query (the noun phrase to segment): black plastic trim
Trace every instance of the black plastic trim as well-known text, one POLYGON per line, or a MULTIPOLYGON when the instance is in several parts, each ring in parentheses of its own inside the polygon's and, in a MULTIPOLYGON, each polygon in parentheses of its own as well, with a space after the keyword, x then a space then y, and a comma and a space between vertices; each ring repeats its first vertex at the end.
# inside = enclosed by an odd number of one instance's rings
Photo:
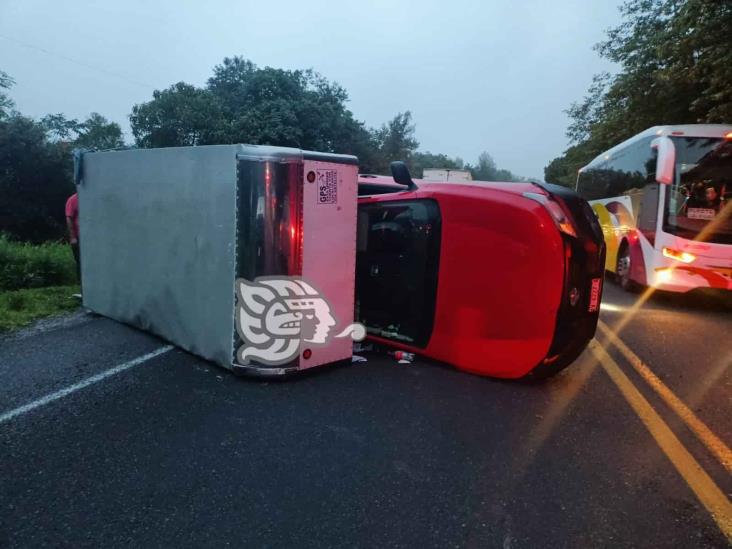
MULTIPOLYGON (((572 218, 577 237, 562 234, 565 254, 565 274, 560 306, 558 311, 554 337, 547 355, 526 377, 530 379, 540 379, 554 375, 572 363, 584 350, 590 341, 594 337, 599 317, 599 303, 596 311, 589 312, 592 280, 598 278, 603 279, 606 249, 601 228, 593 211, 587 202, 571 189, 547 183, 534 183, 550 194, 552 199, 558 202, 572 218), (571 288, 576 288, 580 291, 579 299, 575 305, 571 305, 569 296, 571 288)), ((601 300, 604 281, 602 279, 599 298, 601 300)))

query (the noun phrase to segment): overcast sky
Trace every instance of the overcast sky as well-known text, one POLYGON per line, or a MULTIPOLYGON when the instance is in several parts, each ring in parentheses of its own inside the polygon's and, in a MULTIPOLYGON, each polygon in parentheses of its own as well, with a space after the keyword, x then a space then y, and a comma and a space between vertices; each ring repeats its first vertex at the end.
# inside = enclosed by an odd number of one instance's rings
POLYGON ((58 112, 79 119, 94 111, 122 124, 130 141, 128 117, 133 104, 149 100, 154 89, 162 89, 179 80, 201 86, 224 56, 242 55, 260 65, 291 69, 312 68, 347 88, 351 108, 357 118, 376 127, 401 111, 412 110, 421 150, 449 154, 473 163, 481 151, 489 151, 499 166, 528 177, 543 177, 543 167, 566 148, 567 117, 562 111, 584 95, 594 73, 614 68, 596 55, 591 46, 603 38, 605 29, 619 23, 618 0, 513 0, 397 2, 245 1, 122 0, 118 1, 0 0, 0 68, 17 80, 11 94, 19 111, 35 117, 58 112))

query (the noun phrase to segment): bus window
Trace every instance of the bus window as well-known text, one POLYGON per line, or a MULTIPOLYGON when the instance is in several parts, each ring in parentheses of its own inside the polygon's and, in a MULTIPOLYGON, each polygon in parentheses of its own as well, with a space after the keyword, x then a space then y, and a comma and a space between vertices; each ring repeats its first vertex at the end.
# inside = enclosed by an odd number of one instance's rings
POLYGON ((649 146, 653 138, 649 137, 634 144, 613 155, 608 164, 610 170, 611 186, 609 196, 616 196, 632 194, 636 191, 643 189, 647 183, 649 173, 655 173, 655 160, 657 152, 649 146))
POLYGON ((732 215, 725 199, 732 187, 732 142, 720 138, 673 137, 676 150, 676 159, 675 182, 667 189, 665 206, 663 230, 670 234, 689 239, 700 239, 711 243, 732 244, 732 215))
POLYGON ((653 138, 649 137, 614 153, 611 158, 586 168, 579 174, 577 189, 579 194, 588 200, 606 199, 626 195, 640 197, 640 191, 645 187, 647 183, 655 181, 656 158, 657 152, 650 148, 650 144, 653 138))
POLYGON ((590 201, 608 198, 613 195, 611 193, 611 173, 606 162, 595 167, 587 168, 580 172, 578 178, 577 192, 586 200, 590 201))

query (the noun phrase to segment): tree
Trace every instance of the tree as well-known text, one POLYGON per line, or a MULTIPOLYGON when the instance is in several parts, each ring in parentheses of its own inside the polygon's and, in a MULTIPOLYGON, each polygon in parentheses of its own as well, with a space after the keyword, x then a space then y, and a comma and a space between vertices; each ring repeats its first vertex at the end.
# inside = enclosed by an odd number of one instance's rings
POLYGON ((410 110, 403 113, 399 113, 391 120, 373 133, 375 143, 378 150, 378 162, 377 167, 378 173, 390 174, 390 162, 396 160, 401 160, 411 167, 412 156, 419 144, 414 135, 415 129, 410 110))
MULTIPOLYGON (((98 113, 92 113, 87 120, 81 123, 74 119, 68 119, 61 113, 45 115, 40 121, 36 121, 12 110, 14 102, 4 93, 0 93, 0 195, 4 196, 0 203, 0 231, 16 238, 36 242, 61 238, 65 235, 64 203, 73 192, 71 151, 75 146, 100 149, 117 147, 123 145, 120 125, 108 121, 98 113)), ((9 89, 13 82, 7 74, 0 71, 0 90, 9 89)))
POLYGON ((572 188, 576 186, 578 170, 585 165, 602 151, 598 149, 589 140, 580 144, 568 148, 564 155, 553 160, 544 169, 544 180, 548 182, 572 188))
POLYGON ((227 123, 222 116, 222 109, 216 97, 208 90, 200 89, 180 81, 165 90, 153 92, 153 99, 149 102, 133 106, 130 118, 133 135, 139 147, 156 147, 185 146, 226 142, 222 137, 227 131, 227 123))
POLYGON ((122 131, 120 125, 114 122, 110 122, 103 116, 95 112, 89 116, 87 120, 80 124, 78 128, 78 134, 74 142, 76 147, 87 149, 101 150, 119 148, 124 146, 124 142, 122 136, 122 131))
POLYGON ((680 120, 670 119, 663 122, 729 122, 732 114, 732 56, 729 30, 732 26, 732 2, 717 0, 632 0, 625 3, 621 9, 625 20, 620 26, 608 32, 608 39, 595 47, 601 55, 621 65, 622 71, 616 85, 625 92, 627 113, 641 114, 648 111, 654 116, 680 117, 680 120))
POLYGON ((476 166, 468 165, 465 167, 470 170, 473 179, 481 181, 523 181, 523 178, 514 174, 508 170, 497 168, 495 162, 489 153, 484 150, 479 156, 476 166))
POLYGON ((14 103, 6 93, 1 90, 8 90, 15 84, 14 80, 6 73, 0 70, 0 121, 10 115, 10 111, 14 108, 14 103))
POLYGON ((80 122, 76 119, 68 119, 61 113, 45 115, 40 123, 50 141, 56 142, 69 143, 75 147, 98 150, 118 148, 124 146, 121 127, 116 123, 110 122, 103 116, 98 113, 91 113, 85 122, 80 122))
POLYGON ((348 97, 346 91, 336 83, 330 82, 313 70, 296 70, 292 71, 267 67, 259 68, 253 63, 240 57, 224 58, 223 63, 214 67, 213 76, 208 80, 207 88, 220 102, 226 124, 225 135, 221 136, 224 142, 237 142, 289 146, 331 152, 356 153, 365 152, 364 147, 370 145, 369 135, 363 124, 355 120, 352 114, 346 107, 348 97))
POLYGON ((50 140, 69 142, 74 140, 80 130, 80 125, 77 119, 68 119, 61 113, 45 115, 40 122, 41 126, 50 140))
POLYGON ((477 180, 483 180, 488 181, 496 179, 497 168, 495 162, 489 153, 484 151, 479 156, 478 161, 475 167, 471 167, 472 177, 477 180))
POLYGON ((68 143, 48 141, 46 126, 31 119, 15 113, 0 122, 0 195, 4 196, 0 204, 0 230, 20 239, 38 242, 62 237, 64 233, 64 206, 66 198, 75 191, 71 179, 71 160, 68 143))
POLYGON ((333 152, 356 155, 359 160, 359 166, 361 173, 377 173, 381 164, 379 151, 372 131, 367 128, 364 123, 353 118, 344 122, 343 127, 337 130, 340 136, 335 141, 339 144, 333 148, 333 152))
POLYGON ((133 134, 138 145, 144 147, 225 143, 267 144, 358 155, 364 165, 369 168, 376 165, 375 148, 372 135, 361 122, 357 121, 346 107, 347 94, 343 88, 311 70, 285 70, 268 67, 259 68, 253 63, 240 57, 224 58, 222 63, 214 67, 212 76, 203 90, 181 82, 164 91, 155 91, 151 101, 134 106, 130 118, 133 134))
MULTIPOLYGON (((418 143, 415 136, 415 126, 410 112, 399 113, 378 129, 370 129, 347 108, 348 95, 342 87, 311 70, 286 70, 269 67, 261 68, 241 57, 226 58, 215 67, 204 89, 180 82, 163 91, 156 90, 151 101, 133 106, 130 118, 133 134, 139 147, 152 147, 236 143, 264 144, 357 155, 362 173, 389 174, 391 161, 403 159, 412 169, 417 177, 425 167, 463 166, 461 160, 428 153, 417 153, 418 143)), ((513 180, 520 179, 508 171, 496 169, 494 164, 490 179, 513 180)))
POLYGON ((419 178, 423 177, 423 173, 424 169, 434 168, 443 169, 463 169, 465 163, 458 157, 453 159, 444 154, 433 154, 429 152, 424 152, 414 151, 411 156, 411 164, 410 169, 414 177, 419 178))
POLYGON ((732 26, 732 2, 713 0, 629 0, 621 8, 623 23, 608 32, 607 39, 595 47, 600 55, 620 65, 622 70, 616 75, 601 74, 595 77, 586 97, 581 102, 572 104, 567 112, 572 120, 567 133, 572 147, 545 169, 545 178, 565 183, 576 176, 576 168, 588 162, 598 153, 651 126, 668 124, 732 122, 732 42, 729 31, 732 26))

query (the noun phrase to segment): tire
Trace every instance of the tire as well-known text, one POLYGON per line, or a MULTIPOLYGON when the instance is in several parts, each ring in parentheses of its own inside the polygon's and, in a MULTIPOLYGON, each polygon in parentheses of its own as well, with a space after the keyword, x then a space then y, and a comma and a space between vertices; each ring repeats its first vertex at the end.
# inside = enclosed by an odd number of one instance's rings
POLYGON ((624 242, 619 250, 616 265, 616 275, 618 283, 623 290, 630 292, 636 292, 639 286, 630 278, 631 264, 630 247, 624 242))

